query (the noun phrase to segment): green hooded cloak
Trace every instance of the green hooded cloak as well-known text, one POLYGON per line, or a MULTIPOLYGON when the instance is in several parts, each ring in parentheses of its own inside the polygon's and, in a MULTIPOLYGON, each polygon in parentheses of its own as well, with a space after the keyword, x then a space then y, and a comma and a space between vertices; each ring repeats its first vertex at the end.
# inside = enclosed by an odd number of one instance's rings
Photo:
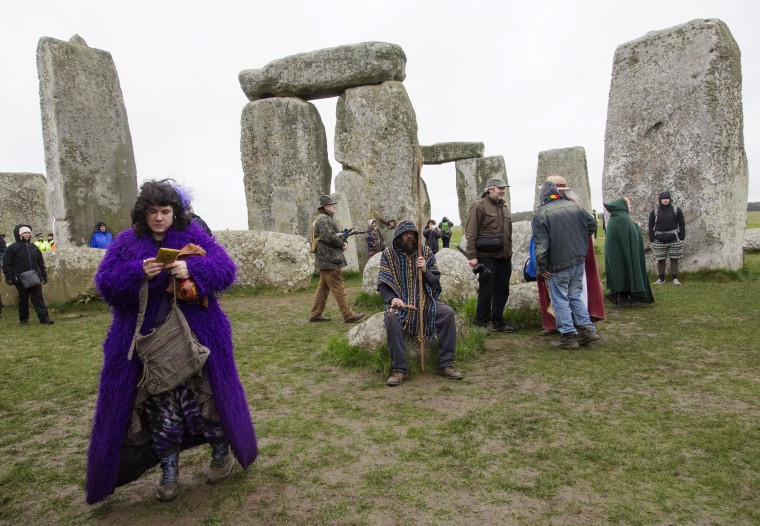
POLYGON ((647 274, 644 252, 643 236, 638 226, 630 219, 628 206, 625 200, 621 198, 604 204, 605 209, 610 213, 610 218, 607 224, 605 238, 605 254, 606 282, 607 288, 614 292, 621 292, 630 291, 632 297, 637 301, 643 303, 655 303, 652 293, 647 274))

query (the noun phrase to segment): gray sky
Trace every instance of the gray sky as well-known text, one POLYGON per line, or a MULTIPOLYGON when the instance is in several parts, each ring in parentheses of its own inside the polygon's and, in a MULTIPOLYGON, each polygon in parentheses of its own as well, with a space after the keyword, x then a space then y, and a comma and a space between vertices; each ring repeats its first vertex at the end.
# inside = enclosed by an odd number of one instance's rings
MULTIPOLYGON (((646 34, 700 18, 719 18, 727 24, 742 52, 745 147, 750 167, 749 201, 760 201, 760 179, 751 172, 760 161, 760 3, 750 0, 600 2, 567 0, 542 2, 415 0, 227 1, 143 1, 27 0, 0 4, 0 172, 45 172, 36 65, 36 45, 42 35, 65 40, 78 33, 92 47, 110 51, 116 64, 128 113, 139 179, 173 177, 195 191, 194 209, 215 229, 246 229, 247 219, 239 145, 241 112, 247 101, 236 78, 239 72, 291 54, 362 41, 384 41, 399 44, 408 56, 405 85, 417 114, 420 144, 449 141, 484 141, 486 155, 503 155, 507 167, 513 211, 532 209, 538 152, 551 149, 582 145, 586 150, 593 202, 598 211, 602 202, 601 187, 605 125, 613 56, 617 46, 646 34)), ((435 219, 458 217, 453 164, 423 168, 435 219)), ((341 170, 332 153, 336 98, 315 101, 327 130, 333 176, 341 170)))

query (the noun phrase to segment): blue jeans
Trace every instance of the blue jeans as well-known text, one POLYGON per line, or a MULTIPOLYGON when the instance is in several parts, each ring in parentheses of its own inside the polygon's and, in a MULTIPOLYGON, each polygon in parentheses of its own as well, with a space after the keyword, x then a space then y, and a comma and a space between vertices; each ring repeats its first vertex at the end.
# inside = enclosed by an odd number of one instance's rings
POLYGON ((554 311, 557 328, 561 334, 569 334, 576 333, 575 327, 583 327, 595 332, 595 327, 590 318, 582 297, 583 286, 584 264, 582 263, 574 266, 553 272, 551 278, 546 281, 554 311))

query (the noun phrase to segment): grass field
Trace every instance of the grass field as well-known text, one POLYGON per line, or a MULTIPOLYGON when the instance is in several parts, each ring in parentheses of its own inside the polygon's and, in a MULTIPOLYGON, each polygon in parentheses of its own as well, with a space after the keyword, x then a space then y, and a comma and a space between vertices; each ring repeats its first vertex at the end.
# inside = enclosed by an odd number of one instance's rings
MULTIPOLYGON (((202 482, 210 455, 204 447, 181 454, 180 496, 172 503, 160 504, 151 496, 159 474, 155 471, 120 489, 103 503, 89 508, 84 502, 83 485, 86 449, 102 360, 101 347, 111 316, 101 302, 55 310, 53 326, 19 326, 14 308, 6 308, 0 321, 2 370, 0 389, 0 524, 206 525, 241 524, 375 525, 408 524, 700 524, 760 525, 760 350, 756 330, 760 301, 760 254, 748 254, 742 272, 683 274, 683 286, 655 287, 656 304, 627 310, 610 307, 607 319, 598 325, 602 341, 578 351, 556 351, 530 322, 517 333, 495 335, 480 341, 484 348, 456 364, 466 376, 462 382, 450 382, 431 373, 415 374, 399 388, 386 388, 378 359, 356 358, 354 366, 336 365, 334 349, 350 326, 341 322, 310 324, 306 321, 314 289, 285 295, 266 291, 226 294, 222 303, 233 325, 237 362, 257 430, 261 455, 245 474, 237 467, 230 479, 211 487, 202 482)), ((360 280, 356 276, 347 281, 350 298, 360 297, 360 280)), ((364 297, 362 309, 376 313, 380 306, 364 297)), ((332 298, 326 314, 340 319, 332 298)))

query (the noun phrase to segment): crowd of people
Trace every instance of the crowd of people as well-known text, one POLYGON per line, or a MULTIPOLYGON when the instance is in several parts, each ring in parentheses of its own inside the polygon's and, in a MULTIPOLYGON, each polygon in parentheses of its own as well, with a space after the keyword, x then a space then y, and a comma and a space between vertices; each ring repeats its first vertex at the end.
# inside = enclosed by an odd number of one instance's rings
MULTIPOLYGON (((172 501, 179 493, 179 453, 208 443, 211 458, 205 481, 212 485, 229 476, 236 460, 245 470, 258 455, 256 435, 234 359, 232 328, 216 296, 233 284, 237 268, 223 247, 216 242, 207 225, 192 210, 189 193, 170 179, 144 182, 131 212, 132 227, 114 237, 103 222, 98 224, 88 245, 106 251, 93 280, 104 301, 110 305, 113 319, 103 345, 104 359, 87 458, 86 479, 87 503, 98 502, 158 464, 162 473, 154 496, 160 501, 172 501), (172 385, 157 389, 146 381, 148 357, 138 343, 168 324, 170 319, 181 319, 192 335, 188 353, 210 350, 199 368, 189 372, 172 361, 149 373, 174 378, 172 385), (168 261, 156 258, 165 248, 172 256, 168 261)), ((597 217, 583 208, 562 177, 552 176, 540 188, 540 204, 531 222, 532 237, 524 274, 537 282, 542 318, 542 335, 559 334, 551 344, 560 349, 577 349, 600 339, 594 322, 605 318, 604 297, 619 307, 654 302, 646 271, 642 230, 629 218, 630 203, 626 197, 604 204, 610 219, 606 222, 605 255, 607 295, 603 295, 592 242, 597 232, 597 217)), ((454 367, 457 333, 455 311, 441 300, 441 274, 436 261, 440 239, 447 249, 454 224, 445 217, 439 224, 430 218, 421 235, 413 220, 368 221, 365 237, 369 257, 380 254, 377 290, 384 303, 383 320, 391 364, 386 384, 394 388, 407 380, 406 337, 438 341, 437 373, 449 380, 462 380, 463 374, 454 367)), ((502 178, 491 178, 467 212, 465 256, 479 280, 474 326, 485 334, 516 332, 504 318, 512 269, 512 219, 504 198, 508 186, 502 178)), ((308 321, 331 322, 324 314, 329 294, 333 295, 345 323, 357 323, 366 315, 350 308, 342 277, 350 230, 341 230, 335 219, 337 200, 321 195, 311 239, 319 277, 308 321)), ((0 253, 6 283, 16 287, 19 295, 19 322, 28 324, 30 300, 41 324, 53 324, 42 296, 42 285, 49 281, 42 252, 55 249, 51 233, 43 248, 33 237, 31 225, 19 224, 14 229, 15 242, 6 247, 5 236, 0 234, 0 253)), ((684 254, 685 224, 682 210, 673 205, 670 193, 664 191, 649 218, 649 236, 658 264, 658 284, 665 284, 665 265, 670 259, 672 282, 678 286, 678 261, 684 254)))

